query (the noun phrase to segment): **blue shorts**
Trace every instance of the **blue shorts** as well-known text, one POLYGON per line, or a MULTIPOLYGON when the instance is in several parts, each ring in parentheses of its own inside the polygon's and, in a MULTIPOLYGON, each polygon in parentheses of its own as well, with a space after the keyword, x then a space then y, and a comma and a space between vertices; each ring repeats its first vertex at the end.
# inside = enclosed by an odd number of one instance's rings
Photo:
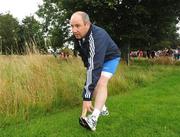
POLYGON ((113 59, 108 61, 103 64, 102 74, 108 77, 111 77, 115 72, 117 68, 120 61, 120 57, 113 59))

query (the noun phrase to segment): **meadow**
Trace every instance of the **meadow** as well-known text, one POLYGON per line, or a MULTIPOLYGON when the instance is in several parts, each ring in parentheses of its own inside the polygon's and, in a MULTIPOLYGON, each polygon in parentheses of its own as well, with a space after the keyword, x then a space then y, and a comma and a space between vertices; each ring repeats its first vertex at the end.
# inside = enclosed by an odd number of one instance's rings
MULTIPOLYGON (((78 58, 71 58, 67 60, 51 57, 53 56, 33 55, 27 56, 0 56, 0 122, 0 129, 8 129, 12 130, 10 126, 30 122, 37 118, 40 119, 49 116, 59 114, 66 115, 72 108, 76 110, 71 113, 78 113, 82 101, 81 96, 82 88, 85 81, 85 69, 80 59, 78 58)), ((178 77, 180 71, 178 63, 173 64, 166 60, 161 61, 157 60, 140 60, 136 59, 132 61, 130 66, 128 66, 122 61, 117 71, 115 76, 111 80, 109 86, 109 96, 111 96, 110 102, 114 102, 114 100, 118 101, 118 98, 126 97, 132 94, 134 96, 135 92, 139 88, 144 88, 157 83, 163 81, 163 78, 173 77, 173 75, 177 75, 176 79, 179 80, 178 77), (165 63, 167 65, 160 65, 165 63)), ((173 85, 169 79, 169 86, 164 83, 159 84, 157 88, 162 90, 155 96, 159 96, 163 93, 163 87, 168 88, 173 85)), ((125 101, 125 104, 127 104, 127 110, 130 111, 130 102, 125 101)), ((145 109, 141 107, 142 104, 140 104, 140 110, 145 109)), ((133 119, 134 114, 131 113, 131 118, 133 119)), ((145 99, 139 103, 144 103, 145 99)), ((176 82, 172 81, 176 86, 176 82)), ((180 90, 178 86, 176 90, 180 90)), ((6 136, 6 132, 5 132, 3 136, 6 136)), ((139 93, 136 94, 141 94, 145 92, 139 93)), ((149 99, 146 97, 147 101, 149 99)), ((153 94, 156 94, 154 91, 153 94)), ((161 99, 158 100, 161 102, 161 99)))

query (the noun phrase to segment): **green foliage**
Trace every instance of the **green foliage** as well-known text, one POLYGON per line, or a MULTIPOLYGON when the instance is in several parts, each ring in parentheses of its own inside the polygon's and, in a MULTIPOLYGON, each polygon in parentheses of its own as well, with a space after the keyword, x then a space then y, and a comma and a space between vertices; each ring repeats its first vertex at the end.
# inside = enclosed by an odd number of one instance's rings
POLYGON ((12 54, 12 52, 18 52, 17 49, 18 51, 17 47, 18 47, 17 41, 18 43, 18 38, 17 34, 19 30, 19 25, 18 21, 14 18, 13 17, 11 14, 4 14, 6 15, 0 14, 0 53, 5 54, 12 54))
MULTIPOLYGON (((44 0, 44 5, 40 8, 41 17, 45 15, 44 20, 45 18, 45 24, 52 24, 49 19, 53 19, 57 23, 61 24, 67 28, 67 24, 64 24, 70 17, 73 12, 80 10, 86 11, 90 16, 92 22, 106 29, 120 47, 126 46, 125 43, 130 42, 131 48, 151 49, 156 48, 154 49, 159 49, 163 48, 167 46, 174 46, 176 43, 178 35, 177 36, 176 29, 177 31, 176 25, 179 20, 180 6, 180 2, 176 0, 171 1, 169 0, 136 0, 118 0, 120 1, 114 0, 54 0, 52 1, 48 0, 44 0), (161 41, 166 41, 170 44, 161 46, 161 41), (57 11, 61 11, 62 14, 57 15, 57 11), (62 18, 61 21, 57 19, 62 18)), ((66 32, 66 35, 60 33, 65 36, 64 39, 68 36, 66 32)), ((63 30, 68 32, 68 29, 63 30)), ((56 29, 55 27, 52 29, 56 29)))
POLYGON ((127 46, 129 50, 132 49, 138 49, 138 48, 146 50, 149 49, 153 49, 155 50, 170 47, 176 48, 180 42, 178 37, 176 24, 180 21, 180 1, 176 0, 107 0, 43 0, 43 5, 40 6, 38 12, 37 10, 37 15, 41 18, 42 24, 39 23, 33 16, 27 17, 23 20, 21 25, 11 14, 0 14, 0 54, 24 54, 27 50, 27 46, 32 53, 34 47, 42 52, 46 51, 48 46, 55 48, 59 48, 63 47, 64 43, 71 41, 72 39, 69 26, 69 19, 73 12, 80 10, 86 11, 90 16, 92 23, 96 24, 106 29, 121 49, 123 54, 128 51, 124 51, 127 46))
POLYGON ((68 37, 69 33, 67 16, 66 15, 66 11, 62 6, 61 1, 57 1, 55 4, 54 1, 48 0, 44 0, 44 4, 43 5, 39 7, 39 9, 37 13, 38 16, 42 18, 44 22, 43 23, 43 32, 46 33, 47 36, 51 42, 51 45, 53 48, 62 47, 68 37))
POLYGON ((1 14, 0 17, 0 53, 3 54, 24 54, 27 50, 28 49, 32 49, 35 47, 41 51, 42 50, 46 50, 41 25, 33 16, 27 17, 23 20, 21 24, 20 25, 16 18, 14 18, 11 14, 7 13, 9 14, 1 14))
POLYGON ((24 44, 27 43, 28 48, 32 48, 33 43, 36 47, 38 49, 41 51, 46 50, 45 44, 44 41, 42 29, 42 25, 33 17, 35 16, 30 16, 28 17, 27 17, 22 20, 21 31, 22 33, 21 34, 23 38, 24 42, 24 44))

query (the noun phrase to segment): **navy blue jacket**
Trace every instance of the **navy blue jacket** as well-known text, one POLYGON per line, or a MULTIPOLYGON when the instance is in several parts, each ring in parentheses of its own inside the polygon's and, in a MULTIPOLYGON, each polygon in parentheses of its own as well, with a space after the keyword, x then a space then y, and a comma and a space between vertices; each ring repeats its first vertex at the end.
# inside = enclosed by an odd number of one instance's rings
POLYGON ((100 77, 104 62, 111 60, 115 58, 120 57, 120 50, 105 30, 97 26, 93 25, 92 24, 88 32, 85 37, 85 38, 80 39, 82 40, 75 39, 75 51, 78 51, 82 59, 84 64, 87 69, 87 73, 86 80, 83 92, 83 100, 88 101, 92 100, 92 96, 94 89, 95 88, 100 77))

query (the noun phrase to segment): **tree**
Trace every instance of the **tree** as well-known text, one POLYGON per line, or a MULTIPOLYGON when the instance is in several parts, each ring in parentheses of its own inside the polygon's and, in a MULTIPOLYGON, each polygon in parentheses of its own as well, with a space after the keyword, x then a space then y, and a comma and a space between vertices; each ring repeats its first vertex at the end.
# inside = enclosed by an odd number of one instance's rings
POLYGON ((21 31, 21 33, 20 33, 22 37, 21 38, 22 41, 24 41, 24 45, 28 46, 28 48, 33 49, 33 46, 39 50, 46 50, 46 48, 44 42, 43 34, 42 29, 42 25, 33 17, 35 16, 29 16, 22 20, 21 31))
POLYGON ((51 42, 53 48, 58 48, 62 47, 65 42, 66 42, 69 37, 69 30, 68 22, 66 14, 66 10, 63 10, 63 8, 60 0, 56 3, 50 0, 44 0, 44 4, 41 6, 40 7, 37 13, 38 16, 43 19, 43 31, 51 42))
POLYGON ((1 54, 8 54, 6 55, 13 54, 23 54, 27 51, 27 45, 29 49, 32 49, 34 45, 35 48, 39 50, 46 50, 44 42, 44 39, 41 25, 33 16, 25 17, 27 18, 23 19, 22 24, 19 24, 19 23, 16 18, 14 18, 11 14, 7 13, 9 14, 1 14, 0 17, 0 50, 1 54))
MULTIPOLYGON (((116 42, 119 46, 121 48, 125 47, 129 45, 131 49, 136 49, 140 48, 145 50, 146 49, 156 49, 163 48, 161 44, 165 42, 162 41, 168 41, 169 44, 166 43, 164 46, 173 46, 174 42, 177 38, 176 29, 177 31, 176 25, 179 21, 180 17, 180 0, 44 0, 44 8, 41 8, 41 13, 46 13, 45 20, 46 24, 50 23, 50 26, 56 26, 51 23, 54 19, 54 22, 62 25, 59 27, 67 27, 67 21, 70 17, 73 12, 78 10, 82 10, 86 12, 90 15, 92 22, 106 29, 116 42), (59 15, 57 17, 57 13, 64 13, 59 15), (59 20, 60 17, 63 20, 59 20)), ((64 29, 61 33, 64 35, 63 39, 68 37, 67 33, 68 29, 64 29), (64 31, 66 32, 66 37, 62 32, 64 31)))
POLYGON ((9 14, 1 14, 0 17, 0 36, 1 50, 2 54, 13 54, 18 53, 18 38, 17 33, 19 30, 19 24, 17 20, 18 19, 13 18, 13 16, 12 15, 8 13, 9 14))

